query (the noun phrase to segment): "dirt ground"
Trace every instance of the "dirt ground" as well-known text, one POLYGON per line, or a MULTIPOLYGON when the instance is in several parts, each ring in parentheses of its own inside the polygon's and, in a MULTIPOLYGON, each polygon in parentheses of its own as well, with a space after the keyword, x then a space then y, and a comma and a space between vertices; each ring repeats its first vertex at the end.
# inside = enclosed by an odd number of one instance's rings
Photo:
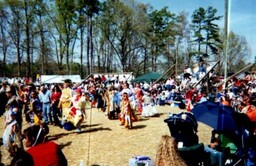
MULTIPOLYGON (((178 113, 181 111, 177 107, 165 106, 156 106, 159 113, 158 117, 142 118, 133 124, 133 129, 129 130, 119 125, 119 120, 108 120, 104 113, 94 108, 86 110, 87 116, 86 122, 83 122, 82 129, 82 133, 76 133, 73 131, 67 131, 58 127, 50 125, 49 139, 58 143, 61 147, 68 161, 68 165, 73 166, 77 166, 82 159, 85 166, 127 166, 129 163, 129 159, 136 155, 145 155, 150 157, 154 161, 158 144, 162 135, 166 134, 170 135, 169 129, 167 125, 164 121, 168 116, 169 113, 178 113)), ((199 122, 198 134, 199 138, 199 142, 206 144, 210 142, 211 128, 199 122)), ((7 153, 1 145, 2 163, 7 165, 11 161, 7 157, 7 153)), ((0 133, 2 136, 3 130, 3 123, 0 126, 0 133)), ((3 121, 3 115, 0 120, 2 123, 3 121)), ((27 126, 22 127, 26 128, 27 126)))

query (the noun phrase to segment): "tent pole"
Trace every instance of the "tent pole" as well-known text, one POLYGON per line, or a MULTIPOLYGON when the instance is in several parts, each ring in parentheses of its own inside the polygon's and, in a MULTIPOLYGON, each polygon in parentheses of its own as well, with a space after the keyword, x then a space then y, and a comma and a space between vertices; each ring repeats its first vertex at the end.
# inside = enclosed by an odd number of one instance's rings
POLYGON ((173 69, 175 65, 173 65, 163 73, 152 85, 151 87, 152 87, 161 79, 162 79, 163 76, 167 74, 165 73, 167 73, 172 69, 173 69))

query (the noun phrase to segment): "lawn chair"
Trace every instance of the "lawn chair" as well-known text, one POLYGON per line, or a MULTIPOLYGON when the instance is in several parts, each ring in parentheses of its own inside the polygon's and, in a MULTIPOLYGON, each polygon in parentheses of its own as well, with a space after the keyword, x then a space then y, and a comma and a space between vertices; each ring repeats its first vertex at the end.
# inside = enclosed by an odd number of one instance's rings
POLYGON ((224 156, 223 161, 223 165, 228 166, 252 166, 256 165, 256 136, 253 134, 254 130, 254 126, 245 114, 237 113, 236 115, 235 113, 235 118, 240 120, 237 120, 237 129, 234 131, 227 131, 229 130, 222 131, 218 131, 220 140, 221 140, 221 152, 224 156))

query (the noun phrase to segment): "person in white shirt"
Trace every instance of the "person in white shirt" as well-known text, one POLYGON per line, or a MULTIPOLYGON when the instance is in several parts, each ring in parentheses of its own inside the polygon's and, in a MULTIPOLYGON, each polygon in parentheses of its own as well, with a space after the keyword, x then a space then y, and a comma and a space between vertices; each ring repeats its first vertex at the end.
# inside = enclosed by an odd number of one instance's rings
POLYGON ((157 114, 157 111, 153 103, 153 100, 150 92, 145 92, 145 94, 142 98, 143 100, 143 104, 142 113, 141 115, 145 117, 151 116, 155 116, 153 115, 157 114))
POLYGON ((143 86, 143 90, 149 90, 150 86, 147 82, 144 82, 143 86))
POLYGON ((169 77, 165 84, 165 87, 169 90, 171 90, 172 85, 176 84, 175 83, 175 81, 173 77, 169 77))
POLYGON ((49 123, 49 121, 52 125, 53 123, 53 121, 51 115, 51 108, 50 110, 51 102, 51 94, 50 90, 48 90, 45 86, 41 86, 40 88, 39 99, 42 104, 42 111, 44 122, 45 123, 49 123))
POLYGON ((191 68, 187 65, 186 64, 184 71, 184 73, 189 73, 187 74, 193 75, 193 72, 191 68))

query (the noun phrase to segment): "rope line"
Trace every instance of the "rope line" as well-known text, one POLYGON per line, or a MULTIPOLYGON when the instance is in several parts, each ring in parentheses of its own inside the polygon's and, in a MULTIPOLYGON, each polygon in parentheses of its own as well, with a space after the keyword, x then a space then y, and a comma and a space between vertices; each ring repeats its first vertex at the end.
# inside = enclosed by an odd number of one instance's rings
POLYGON ((90 141, 91 141, 90 137, 91 133, 90 135, 91 131, 91 127, 92 117, 92 106, 91 104, 90 114, 89 129, 88 139, 88 143, 87 158, 87 166, 89 166, 90 160, 90 141))

